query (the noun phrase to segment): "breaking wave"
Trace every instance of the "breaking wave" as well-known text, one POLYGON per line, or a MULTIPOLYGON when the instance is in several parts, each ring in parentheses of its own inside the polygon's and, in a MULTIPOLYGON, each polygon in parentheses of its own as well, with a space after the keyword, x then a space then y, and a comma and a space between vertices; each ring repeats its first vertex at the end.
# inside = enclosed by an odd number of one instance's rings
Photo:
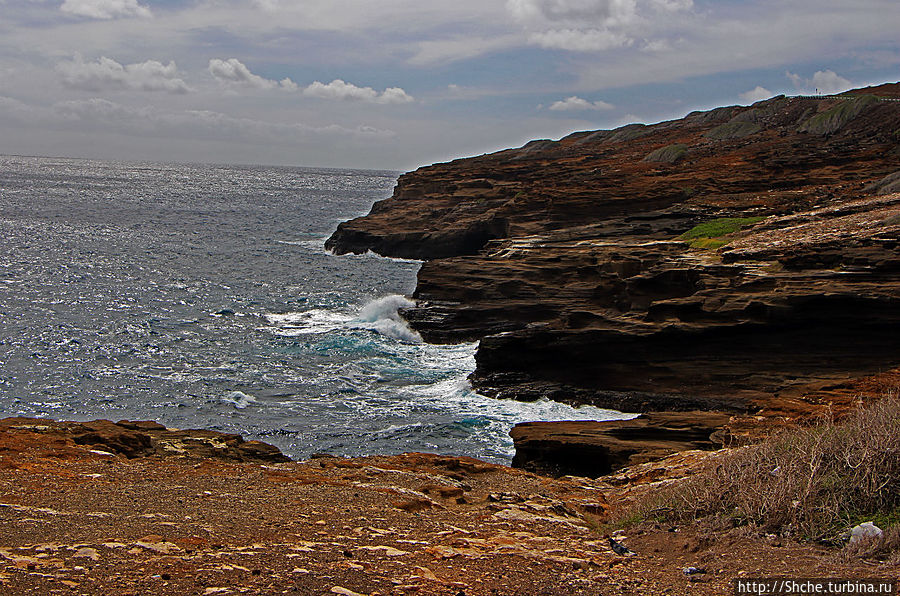
POLYGON ((353 323, 359 328, 370 329, 386 336, 394 338, 407 343, 422 343, 422 338, 416 331, 412 330, 406 322, 399 315, 399 309, 414 307, 415 303, 404 296, 398 295, 388 295, 370 302, 361 309, 357 318, 353 323))
POLYGON ((324 334, 345 329, 356 329, 373 331, 387 337, 411 344, 422 344, 422 337, 408 325, 399 315, 399 309, 415 306, 414 302, 401 295, 388 295, 369 302, 363 306, 355 317, 347 313, 329 309, 315 308, 304 311, 262 315, 270 325, 262 328, 288 338, 308 334, 324 334))

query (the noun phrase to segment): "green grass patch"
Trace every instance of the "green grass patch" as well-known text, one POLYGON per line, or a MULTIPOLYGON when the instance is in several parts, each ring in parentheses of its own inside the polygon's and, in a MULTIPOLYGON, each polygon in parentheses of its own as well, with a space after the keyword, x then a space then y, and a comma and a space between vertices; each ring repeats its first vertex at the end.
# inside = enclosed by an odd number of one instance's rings
POLYGON ((801 125, 799 131, 820 135, 831 134, 839 129, 871 105, 879 101, 878 97, 870 95, 861 95, 842 101, 824 112, 815 115, 801 125))
POLYGON ((686 241, 693 248, 714 250, 726 245, 732 240, 731 236, 743 228, 762 221, 765 217, 747 217, 743 218, 721 218, 700 224, 680 235, 677 240, 686 241))
POLYGON ((708 131, 703 134, 704 137, 715 140, 720 140, 739 139, 756 133, 762 130, 761 126, 755 122, 737 121, 733 121, 721 125, 708 131))

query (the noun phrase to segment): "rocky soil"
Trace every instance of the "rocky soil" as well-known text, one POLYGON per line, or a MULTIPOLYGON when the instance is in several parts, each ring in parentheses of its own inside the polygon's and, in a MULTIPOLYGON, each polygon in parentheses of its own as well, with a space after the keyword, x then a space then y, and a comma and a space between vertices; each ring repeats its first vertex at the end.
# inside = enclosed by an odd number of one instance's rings
MULTIPOLYGON (((389 256, 424 259, 415 295, 418 305, 402 314, 430 342, 480 341, 473 383, 483 394, 525 400, 547 398, 638 413, 692 411, 701 426, 738 416, 738 428, 716 423, 719 434, 753 435, 752 423, 789 423, 841 410, 845 401, 829 402, 830 388, 850 385, 900 366, 900 82, 829 97, 778 97, 748 106, 725 107, 650 126, 633 124, 611 131, 577 132, 558 141, 533 141, 522 148, 425 167, 401 177, 392 197, 375 205, 369 215, 341 224, 327 245, 338 253, 372 251, 389 256), (694 227, 724 218, 743 218, 749 225, 730 234, 693 241, 679 238, 694 227)), ((643 425, 646 437, 657 442, 670 441, 672 433, 643 425)))
POLYGON ((649 463, 601 480, 572 477, 554 479, 466 458, 420 454, 352 459, 324 458, 303 462, 284 461, 274 448, 253 444, 252 453, 232 436, 200 431, 161 430, 154 423, 70 423, 16 418, 0 420, 0 594, 192 595, 264 594, 492 596, 682 594, 714 595, 730 593, 734 578, 785 575, 796 577, 897 577, 897 568, 859 562, 841 563, 833 552, 772 537, 718 528, 645 526, 625 534, 603 524, 611 508, 634 497, 635 491, 686 473, 710 455, 703 452, 680 454, 653 469, 649 463), (160 446, 151 450, 122 450, 121 445, 135 441, 160 446), (611 534, 634 553, 617 555, 609 545, 611 534))

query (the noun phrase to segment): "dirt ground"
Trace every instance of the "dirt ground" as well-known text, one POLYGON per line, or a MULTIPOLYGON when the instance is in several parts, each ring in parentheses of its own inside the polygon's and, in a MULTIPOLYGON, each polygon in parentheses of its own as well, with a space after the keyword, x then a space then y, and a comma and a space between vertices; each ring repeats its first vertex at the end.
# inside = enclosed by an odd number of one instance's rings
POLYGON ((206 595, 263 594, 506 596, 672 594, 729 595, 736 577, 852 577, 897 578, 900 570, 865 562, 841 564, 832 551, 741 531, 647 525, 614 535, 634 553, 621 555, 610 549, 611 528, 603 523, 613 496, 604 481, 573 478, 555 480, 471 459, 418 454, 354 459, 321 458, 299 463, 232 463, 222 459, 184 455, 127 458, 96 445, 79 445, 44 427, 22 425, 0 428, 0 594, 206 595))

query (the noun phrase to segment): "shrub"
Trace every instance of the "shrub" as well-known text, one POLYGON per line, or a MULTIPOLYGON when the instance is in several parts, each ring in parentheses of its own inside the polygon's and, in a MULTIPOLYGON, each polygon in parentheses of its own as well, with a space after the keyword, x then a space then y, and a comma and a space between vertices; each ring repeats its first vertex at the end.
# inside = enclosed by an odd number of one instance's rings
POLYGON ((863 521, 873 520, 884 525, 885 537, 878 546, 866 545, 866 551, 900 547, 900 513, 900 398, 888 397, 867 408, 859 410, 842 423, 825 422, 814 426, 784 431, 759 444, 734 449, 718 458, 704 471, 670 487, 662 493, 635 506, 644 514, 671 520, 691 520, 716 516, 737 525, 748 524, 767 532, 774 532, 806 539, 836 542, 851 527, 863 521))

